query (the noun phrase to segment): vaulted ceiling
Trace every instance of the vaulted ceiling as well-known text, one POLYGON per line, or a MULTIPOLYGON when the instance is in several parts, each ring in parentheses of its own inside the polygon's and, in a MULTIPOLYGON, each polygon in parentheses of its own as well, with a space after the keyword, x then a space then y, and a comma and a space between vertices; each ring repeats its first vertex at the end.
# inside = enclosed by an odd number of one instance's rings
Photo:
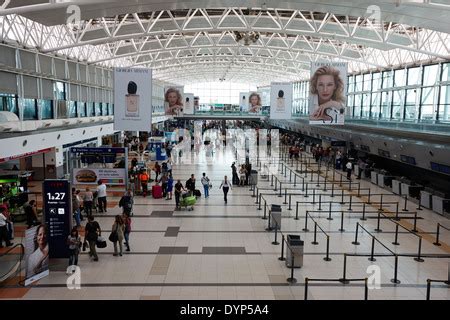
POLYGON ((118 1, 83 0, 73 1, 14 0, 0 12, 0 40, 17 43, 47 53, 63 54, 72 58, 106 66, 139 66, 152 68, 157 79, 180 84, 223 79, 262 85, 275 81, 292 81, 307 78, 311 61, 336 61, 349 62, 349 72, 356 72, 408 64, 450 59, 450 29, 447 19, 450 9, 446 2, 422 4, 404 0, 378 2, 376 6, 367 1, 313 1, 232 1, 233 7, 228 7, 229 1, 167 1, 163 3, 154 0, 118 1), (247 44, 236 41, 235 32, 259 34, 258 40, 247 44))

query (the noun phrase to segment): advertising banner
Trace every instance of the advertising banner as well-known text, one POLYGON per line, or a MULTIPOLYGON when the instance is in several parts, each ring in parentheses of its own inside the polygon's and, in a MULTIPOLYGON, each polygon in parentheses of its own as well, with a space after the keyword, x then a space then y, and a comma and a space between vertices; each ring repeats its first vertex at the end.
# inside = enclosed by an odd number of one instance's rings
POLYGON ((199 105, 200 100, 199 96, 195 96, 194 99, 194 107, 195 111, 199 111, 200 103, 199 105))
POLYGON ((249 96, 249 108, 248 110, 249 114, 261 114, 262 112, 262 100, 260 94, 257 92, 251 92, 249 96))
POLYGON ((68 258, 69 256, 68 248, 66 244, 66 241, 72 226, 72 201, 71 187, 68 180, 45 180, 43 183, 43 206, 45 222, 49 229, 48 232, 48 242, 50 250, 49 254, 50 258, 68 258))
POLYGON ((184 96, 184 114, 194 115, 194 94, 189 93, 185 93, 184 96))
POLYGON ((121 168, 114 169, 102 168, 79 168, 77 169, 73 169, 73 184, 88 184, 97 185, 98 180, 102 180, 105 184, 110 185, 126 185, 126 174, 125 169, 121 168))
POLYGON ((114 68, 114 130, 139 131, 150 131, 152 120, 152 70, 141 68, 114 68))
POLYGON ((172 86, 170 87, 165 87, 165 115, 170 116, 182 116, 184 113, 184 86, 172 86))
POLYGON ((247 92, 241 92, 240 95, 239 101, 240 111, 243 112, 248 112, 249 106, 249 101, 248 96, 249 98, 249 93, 247 92))
POLYGON ((25 287, 36 281, 44 277, 49 275, 49 255, 48 232, 46 224, 41 224, 25 230, 25 260, 26 266, 25 287))
POLYGON ((286 82, 280 83, 271 83, 271 90, 270 119, 277 120, 277 119, 282 120, 291 119, 292 111, 293 86, 292 83, 286 82))
POLYGON ((344 123, 346 100, 347 74, 347 63, 343 62, 311 62, 311 69, 310 90, 309 105, 309 124, 322 124, 343 125, 344 123))

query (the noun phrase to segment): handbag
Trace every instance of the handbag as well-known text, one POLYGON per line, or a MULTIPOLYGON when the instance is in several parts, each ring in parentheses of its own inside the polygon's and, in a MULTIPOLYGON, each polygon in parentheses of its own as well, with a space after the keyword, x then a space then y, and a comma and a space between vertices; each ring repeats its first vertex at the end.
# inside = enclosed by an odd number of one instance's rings
POLYGON ((96 242, 96 246, 99 248, 105 248, 107 245, 107 243, 105 239, 101 236, 99 236, 96 242))
POLYGON ((110 234, 108 239, 112 242, 114 242, 118 241, 118 235, 116 231, 112 231, 110 234))

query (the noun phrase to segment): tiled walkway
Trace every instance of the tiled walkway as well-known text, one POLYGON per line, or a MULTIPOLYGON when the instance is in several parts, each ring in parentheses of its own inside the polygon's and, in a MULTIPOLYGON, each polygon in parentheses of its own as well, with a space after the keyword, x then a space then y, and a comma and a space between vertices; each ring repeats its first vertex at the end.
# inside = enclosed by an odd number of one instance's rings
MULTIPOLYGON (((233 150, 218 150, 211 159, 206 157, 202 149, 194 164, 174 165, 174 178, 185 182, 191 173, 195 173, 199 190, 201 173, 206 171, 214 185, 208 200, 201 196, 193 211, 174 211, 174 200, 136 197, 130 242, 132 251, 121 257, 113 257, 111 242, 106 249, 98 249, 100 262, 92 262, 86 253, 81 254, 79 264, 81 268, 81 290, 69 290, 66 286, 65 261, 52 261, 50 275, 33 285, 29 291, 21 296, 25 299, 275 299, 304 299, 304 278, 342 279, 344 258, 343 253, 371 254, 372 238, 366 233, 358 233, 360 246, 353 245, 357 221, 388 248, 376 242, 374 254, 389 254, 389 250, 397 253, 417 255, 418 237, 400 227, 398 241, 401 245, 393 245, 396 224, 386 219, 379 220, 381 232, 375 232, 379 196, 372 196, 372 204, 366 206, 368 220, 361 220, 364 196, 359 199, 353 189, 353 212, 348 211, 349 192, 345 191, 345 204, 341 204, 341 190, 336 183, 337 196, 330 197, 330 186, 321 195, 323 206, 320 211, 318 204, 299 203, 299 219, 295 220, 297 202, 312 201, 312 195, 305 199, 299 182, 293 190, 285 191, 293 194, 291 211, 284 203, 284 189, 281 197, 269 189, 272 182, 259 178, 258 188, 265 189, 263 197, 267 204, 282 204, 282 234, 299 234, 305 242, 303 267, 293 272, 298 283, 290 285, 286 280, 292 271, 280 259, 281 245, 273 245, 274 232, 266 232, 267 220, 262 219, 264 211, 258 209, 249 187, 235 187, 229 194, 228 205, 224 204, 222 192, 218 188, 224 175, 231 179, 231 164, 234 160, 233 150), (304 232, 306 210, 311 210, 310 215, 330 237, 329 257, 331 261, 325 261, 326 243, 323 233, 317 232, 317 245, 310 244, 314 239, 314 222, 309 218, 308 232, 304 232), (330 200, 333 220, 327 220, 330 200), (342 232, 340 211, 345 211, 342 232)), ((412 257, 399 257, 398 268, 399 284, 395 285, 390 281, 394 274, 394 260, 392 256, 377 257, 375 262, 368 261, 368 257, 348 257, 346 279, 369 277, 367 267, 374 263, 381 268, 381 289, 369 290, 369 299, 426 299, 426 278, 446 279, 449 259, 425 258, 425 262, 415 262, 412 257)), ((422 254, 450 255, 450 234, 444 232, 441 236, 442 247, 434 246, 436 222, 449 226, 449 221, 427 210, 418 213, 417 227, 423 233, 422 254)), ((339 282, 310 283, 308 299, 362 299, 364 292, 363 282, 356 282, 345 285, 339 282)), ((121 211, 117 206, 108 210, 107 216, 98 214, 97 219, 107 236, 113 222, 113 216, 121 211)), ((450 299, 450 288, 443 284, 434 284, 431 299, 450 299)), ((386 215, 397 210, 394 202, 402 199, 385 195, 383 207, 386 215)), ((372 194, 389 193, 367 181, 361 180, 361 189, 370 188, 372 194)), ((291 179, 278 171, 276 175, 285 188, 294 188, 291 179)), ((407 202, 411 218, 416 210, 417 204, 407 202)), ((402 225, 411 229, 414 220, 401 220, 402 225)), ((308 178, 310 194, 317 185, 308 178)), ((3 297, 7 297, 7 291, 15 289, 3 289, 3 297)), ((282 239, 278 233, 278 243, 282 239)))

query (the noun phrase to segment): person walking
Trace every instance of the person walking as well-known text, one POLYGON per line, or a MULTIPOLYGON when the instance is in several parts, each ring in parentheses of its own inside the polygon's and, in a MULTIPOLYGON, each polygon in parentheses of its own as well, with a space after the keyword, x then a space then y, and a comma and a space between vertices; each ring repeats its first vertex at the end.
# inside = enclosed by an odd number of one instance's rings
POLYGON ((173 187, 173 183, 174 181, 171 173, 170 172, 168 177, 167 184, 167 195, 166 200, 171 200, 172 198, 173 187))
POLYGON ((347 175, 347 180, 351 180, 352 166, 353 168, 352 162, 350 161, 348 161, 346 165, 347 175))
POLYGON ((229 180, 228 182, 227 176, 224 176, 224 179, 221 184, 219 188, 220 189, 222 188, 224 195, 224 199, 226 205, 227 203, 227 195, 230 189, 232 189, 232 184, 229 180))
POLYGON ((78 229, 81 225, 80 212, 80 200, 78 195, 77 192, 79 193, 79 191, 80 190, 75 190, 75 188, 72 188, 72 206, 73 218, 74 218, 76 222, 76 226, 78 229))
POLYGON ((191 196, 194 195, 195 189, 195 179, 194 174, 191 174, 191 178, 187 180, 185 186, 186 184, 186 188, 189 191, 191 196))
POLYGON ((125 227, 124 230, 124 235, 126 250, 128 252, 130 251, 129 238, 129 236, 131 232, 131 219, 129 215, 125 213, 122 214, 122 219, 125 227))
POLYGON ((122 219, 120 215, 116 215, 114 224, 112 226, 112 233, 115 232, 116 234, 116 239, 118 240, 113 241, 114 247, 114 252, 113 256, 118 256, 118 255, 122 256, 123 248, 122 241, 123 243, 124 237, 125 226, 122 219), (118 244, 119 246, 120 251, 118 252, 117 248, 118 244))
POLYGON ((208 198, 209 196, 210 180, 206 175, 206 173, 203 173, 202 175, 201 182, 204 188, 205 198, 208 198))
POLYGON ((242 164, 239 172, 240 176, 240 180, 239 178, 240 183, 239 186, 244 186, 246 175, 246 169, 244 164, 242 164))
POLYGON ((102 182, 104 181, 100 180, 98 181, 97 192, 97 196, 99 208, 99 211, 100 213, 105 212, 106 214, 107 210, 107 191, 106 193, 107 186, 102 182))
POLYGON ((100 226, 97 221, 94 220, 94 216, 90 215, 89 217, 88 215, 88 222, 85 227, 85 239, 84 241, 89 243, 89 256, 94 258, 93 261, 98 261, 98 256, 96 250, 96 242, 98 238, 101 234, 101 230, 100 226))
POLYGON ((86 190, 83 196, 83 204, 84 210, 87 216, 88 216, 92 215, 93 199, 93 194, 88 187, 86 190))
POLYGON ((78 256, 80 251, 81 241, 81 237, 79 236, 77 227, 73 227, 69 236, 68 237, 67 242, 69 249, 69 267, 72 267, 71 271, 67 270, 67 274, 70 274, 75 272, 75 266, 77 266, 78 262, 78 256))
POLYGON ((130 216, 132 215, 132 210, 134 201, 133 198, 133 194, 131 190, 131 188, 129 188, 126 193, 122 196, 119 202, 119 207, 123 208, 122 209, 122 213, 127 215, 130 216))

